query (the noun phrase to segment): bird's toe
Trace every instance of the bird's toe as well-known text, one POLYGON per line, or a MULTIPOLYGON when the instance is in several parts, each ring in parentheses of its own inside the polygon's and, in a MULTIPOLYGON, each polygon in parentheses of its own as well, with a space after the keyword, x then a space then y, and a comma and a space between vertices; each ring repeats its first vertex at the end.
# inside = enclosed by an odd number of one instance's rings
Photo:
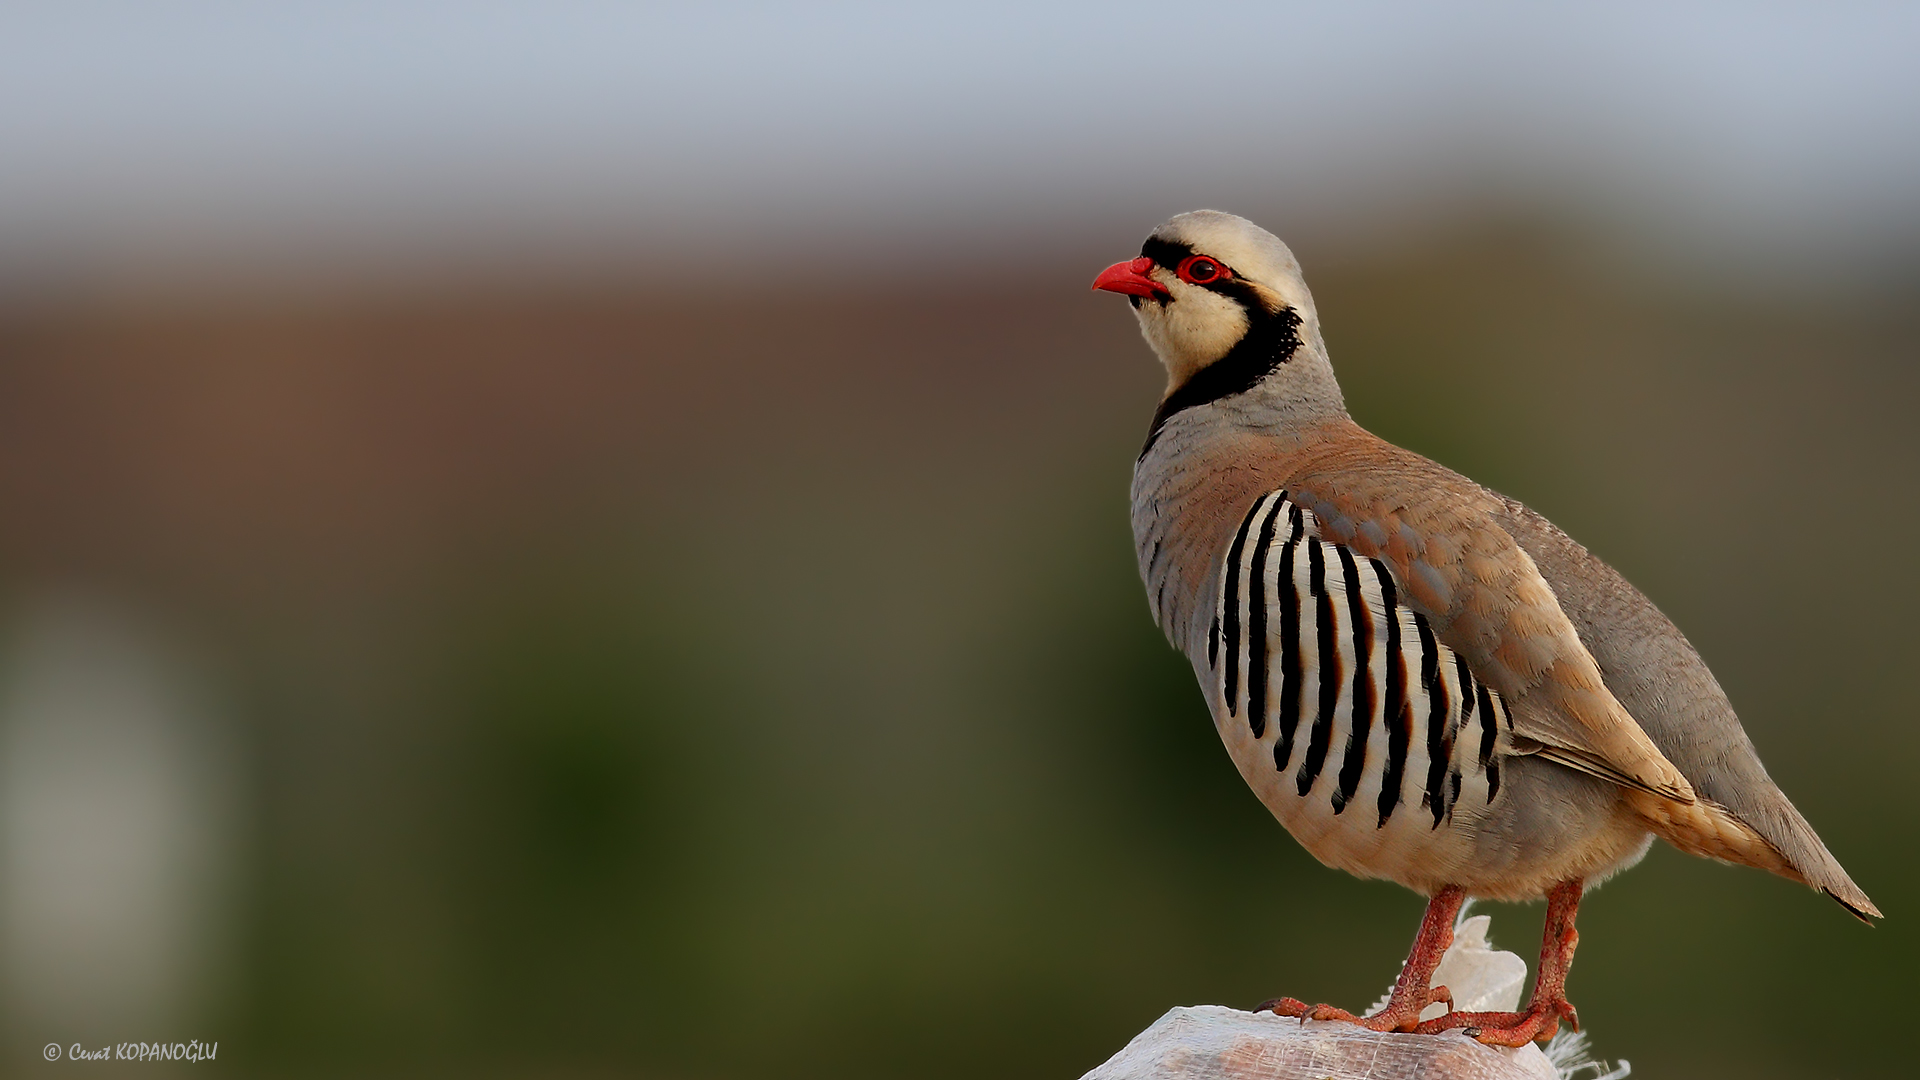
POLYGON ((1418 1024, 1413 1030, 1423 1034, 1434 1034, 1456 1029, 1484 1044, 1513 1047, 1550 1040, 1557 1032, 1560 1021, 1564 1018, 1573 1030, 1578 1031, 1577 1015, 1572 1005, 1562 997, 1547 1001, 1533 1003, 1523 1012, 1450 1012, 1440 1017, 1418 1024))

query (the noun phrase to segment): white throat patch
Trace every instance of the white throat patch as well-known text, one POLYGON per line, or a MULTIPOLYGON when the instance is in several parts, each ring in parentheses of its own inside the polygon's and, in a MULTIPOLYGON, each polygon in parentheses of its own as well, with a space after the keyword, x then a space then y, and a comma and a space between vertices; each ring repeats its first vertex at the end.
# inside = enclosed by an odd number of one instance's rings
POLYGON ((1135 310, 1143 335, 1168 371, 1170 391, 1186 382, 1193 374, 1225 356, 1249 329, 1249 318, 1238 302, 1226 296, 1179 281, 1172 273, 1158 268, 1152 276, 1168 286, 1172 294, 1169 302, 1142 301, 1135 310))

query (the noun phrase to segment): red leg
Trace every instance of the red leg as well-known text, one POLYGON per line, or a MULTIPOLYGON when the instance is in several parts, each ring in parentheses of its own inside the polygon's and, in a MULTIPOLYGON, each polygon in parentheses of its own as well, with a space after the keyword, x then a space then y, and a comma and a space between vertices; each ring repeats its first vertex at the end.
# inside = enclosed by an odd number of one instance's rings
POLYGON ((1292 998, 1280 998, 1262 1004, 1256 1011, 1272 1011, 1280 1015, 1319 1020, 1338 1020, 1355 1023, 1375 1031, 1412 1031, 1419 1022, 1419 1013, 1434 1001, 1445 1001, 1450 1007, 1453 1000, 1445 987, 1430 988, 1432 974, 1452 941, 1454 923, 1464 899, 1464 890, 1457 886, 1447 886, 1431 899, 1418 934, 1394 986, 1387 1004, 1381 1011, 1363 1018, 1326 1004, 1311 1006, 1292 998))
POLYGON ((1454 1012, 1418 1025, 1417 1030, 1428 1034, 1460 1027, 1483 1043, 1519 1047, 1529 1042, 1550 1040, 1557 1031, 1560 1020, 1564 1018, 1575 1031, 1579 1030, 1577 1014, 1565 995, 1565 985, 1578 937, 1574 922, 1583 887, 1581 880, 1560 883, 1550 889, 1537 980, 1527 1008, 1521 1012, 1454 1012))

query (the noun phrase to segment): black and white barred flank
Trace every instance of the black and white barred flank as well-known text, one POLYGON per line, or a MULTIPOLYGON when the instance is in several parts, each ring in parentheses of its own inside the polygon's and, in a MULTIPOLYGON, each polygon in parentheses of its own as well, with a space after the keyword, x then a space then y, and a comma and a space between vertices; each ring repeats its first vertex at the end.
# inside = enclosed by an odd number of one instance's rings
POLYGON ((1437 640, 1426 616, 1404 605, 1387 565, 1320 538, 1316 518, 1279 491, 1256 500, 1237 531, 1225 558, 1207 655, 1230 723, 1244 723, 1253 740, 1271 746, 1272 768, 1292 777, 1295 794, 1304 801, 1321 785, 1336 817, 1377 780, 1377 828, 1385 828, 1397 809, 1416 795, 1435 829, 1451 817, 1468 778, 1476 795, 1483 785, 1488 804, 1496 798, 1512 720, 1498 694, 1474 677, 1465 659, 1437 640), (1336 769, 1328 773, 1336 741, 1341 743, 1336 769))

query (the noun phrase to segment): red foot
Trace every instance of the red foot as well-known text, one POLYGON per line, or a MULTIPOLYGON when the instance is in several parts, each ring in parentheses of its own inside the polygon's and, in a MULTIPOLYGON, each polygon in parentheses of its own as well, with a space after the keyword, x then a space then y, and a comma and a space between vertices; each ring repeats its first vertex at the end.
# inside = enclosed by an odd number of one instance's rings
POLYGON ((1547 893, 1548 906, 1537 978, 1527 1010, 1519 1012, 1451 1012, 1423 1023, 1418 1014, 1434 1001, 1454 1005, 1446 987, 1426 988, 1452 937, 1451 927, 1464 895, 1458 886, 1449 886, 1434 895, 1417 938, 1387 1004, 1379 1013, 1363 1018, 1326 1004, 1310 1006, 1289 997, 1263 1003, 1259 1010, 1305 1019, 1346 1021, 1377 1031, 1407 1031, 1429 1034, 1458 1029, 1485 1044, 1515 1047, 1551 1039, 1563 1018, 1577 1032, 1579 1027, 1576 1011, 1565 999, 1565 982, 1579 936, 1573 924, 1582 892, 1582 881, 1574 879, 1555 884, 1547 893))
POLYGON ((1457 1029, 1485 1044, 1520 1048, 1530 1042, 1547 1042, 1557 1033, 1559 1023, 1563 1018, 1575 1032, 1580 1030, 1575 1008, 1562 997, 1552 1000, 1531 1003, 1525 1012, 1453 1012, 1419 1024, 1413 1030, 1425 1035, 1457 1029))
POLYGON ((1256 1011, 1272 1011, 1279 1015, 1317 1020, 1350 1022, 1378 1032, 1411 1031, 1418 1025, 1420 1013, 1433 1002, 1443 1002, 1451 1009, 1454 1001, 1446 986, 1428 988, 1433 972, 1452 940, 1452 927, 1465 895, 1459 886, 1448 886, 1437 892, 1431 900, 1413 946, 1384 1008, 1364 1018, 1327 1004, 1309 1006, 1294 998, 1279 998, 1263 1003, 1256 1011))
POLYGON ((1582 889, 1581 882, 1574 880, 1555 885, 1549 892, 1539 971, 1528 1009, 1521 1012, 1454 1012, 1416 1026, 1419 1033, 1434 1033, 1458 1028, 1484 1044, 1515 1047, 1551 1039, 1563 1018, 1576 1031, 1580 1030, 1576 1013, 1565 997, 1565 982, 1579 936, 1573 924, 1582 889))

